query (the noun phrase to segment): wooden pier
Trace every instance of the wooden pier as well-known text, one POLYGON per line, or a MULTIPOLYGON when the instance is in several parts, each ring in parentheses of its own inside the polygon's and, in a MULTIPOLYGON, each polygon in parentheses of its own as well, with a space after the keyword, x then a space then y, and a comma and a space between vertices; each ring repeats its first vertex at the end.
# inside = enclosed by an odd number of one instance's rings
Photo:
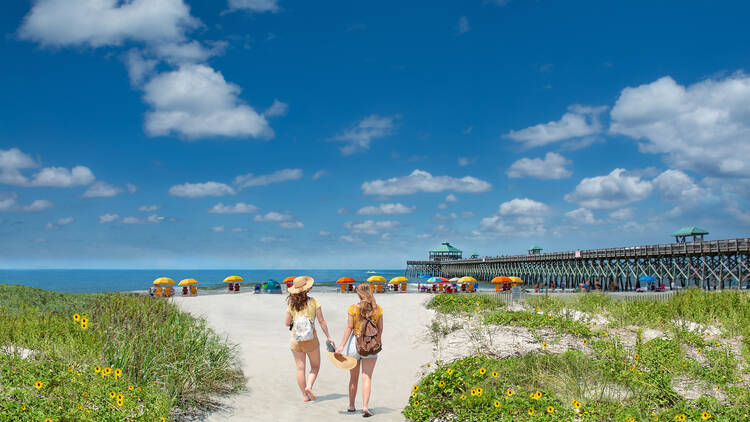
POLYGON ((655 277, 657 286, 663 284, 668 290, 672 286, 685 288, 694 286, 706 289, 747 288, 750 281, 750 238, 734 239, 690 242, 655 245, 506 256, 451 260, 407 261, 406 276, 416 277, 426 274, 433 276, 452 277, 471 276, 481 281, 488 281, 497 276, 517 276, 523 279, 527 287, 546 288, 575 288, 581 284, 600 285, 602 289, 612 291, 627 291, 635 289, 641 276, 655 277))

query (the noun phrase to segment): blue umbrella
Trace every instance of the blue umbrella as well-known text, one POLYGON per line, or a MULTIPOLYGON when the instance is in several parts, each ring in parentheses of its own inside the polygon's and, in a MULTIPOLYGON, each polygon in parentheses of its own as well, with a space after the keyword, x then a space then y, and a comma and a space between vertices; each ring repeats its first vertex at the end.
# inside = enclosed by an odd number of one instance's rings
POLYGON ((644 275, 639 278, 639 279, 640 282, 645 283, 651 283, 656 281, 655 277, 644 275))
POLYGON ((431 277, 431 275, 427 274, 423 274, 425 275, 420 275, 419 278, 425 278, 427 279, 431 277))

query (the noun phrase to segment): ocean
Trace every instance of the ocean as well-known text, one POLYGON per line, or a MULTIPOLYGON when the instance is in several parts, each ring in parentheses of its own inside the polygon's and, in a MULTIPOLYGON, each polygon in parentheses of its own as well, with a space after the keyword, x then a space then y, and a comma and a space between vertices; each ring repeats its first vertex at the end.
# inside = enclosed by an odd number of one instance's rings
POLYGON ((342 269, 310 270, 301 269, 285 270, 241 270, 237 269, 217 270, 173 270, 161 269, 139 270, 84 270, 76 269, 64 270, 57 269, 53 270, 0 270, 0 284, 17 284, 55 291, 80 293, 137 291, 146 290, 152 285, 153 280, 159 277, 170 277, 177 283, 184 278, 193 278, 199 281, 199 287, 222 286, 224 278, 231 275, 239 275, 244 279, 246 284, 261 283, 270 279, 281 282, 288 276, 308 275, 314 278, 318 287, 334 290, 336 280, 341 277, 351 277, 358 281, 365 280, 372 275, 380 275, 389 280, 394 277, 404 275, 404 269, 374 270, 346 270, 342 269))

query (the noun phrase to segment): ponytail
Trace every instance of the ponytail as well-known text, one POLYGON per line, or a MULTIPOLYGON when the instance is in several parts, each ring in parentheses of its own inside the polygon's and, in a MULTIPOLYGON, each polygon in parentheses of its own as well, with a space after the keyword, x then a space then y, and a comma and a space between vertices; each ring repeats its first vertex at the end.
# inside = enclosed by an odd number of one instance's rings
POLYGON ((361 283, 356 287, 356 291, 359 296, 360 300, 359 307, 359 312, 360 316, 366 319, 370 319, 375 313, 377 306, 373 293, 371 285, 367 283, 361 283))

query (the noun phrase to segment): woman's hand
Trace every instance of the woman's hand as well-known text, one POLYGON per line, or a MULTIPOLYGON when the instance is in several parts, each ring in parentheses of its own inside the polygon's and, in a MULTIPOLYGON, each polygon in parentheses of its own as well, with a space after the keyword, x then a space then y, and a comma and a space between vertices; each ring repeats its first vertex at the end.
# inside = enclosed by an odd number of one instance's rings
POLYGON ((343 352, 343 346, 344 348, 343 344, 341 345, 336 349, 335 353, 338 354, 342 354, 343 352))
POLYGON ((330 336, 328 336, 327 339, 327 341, 334 345, 336 344, 330 336))

